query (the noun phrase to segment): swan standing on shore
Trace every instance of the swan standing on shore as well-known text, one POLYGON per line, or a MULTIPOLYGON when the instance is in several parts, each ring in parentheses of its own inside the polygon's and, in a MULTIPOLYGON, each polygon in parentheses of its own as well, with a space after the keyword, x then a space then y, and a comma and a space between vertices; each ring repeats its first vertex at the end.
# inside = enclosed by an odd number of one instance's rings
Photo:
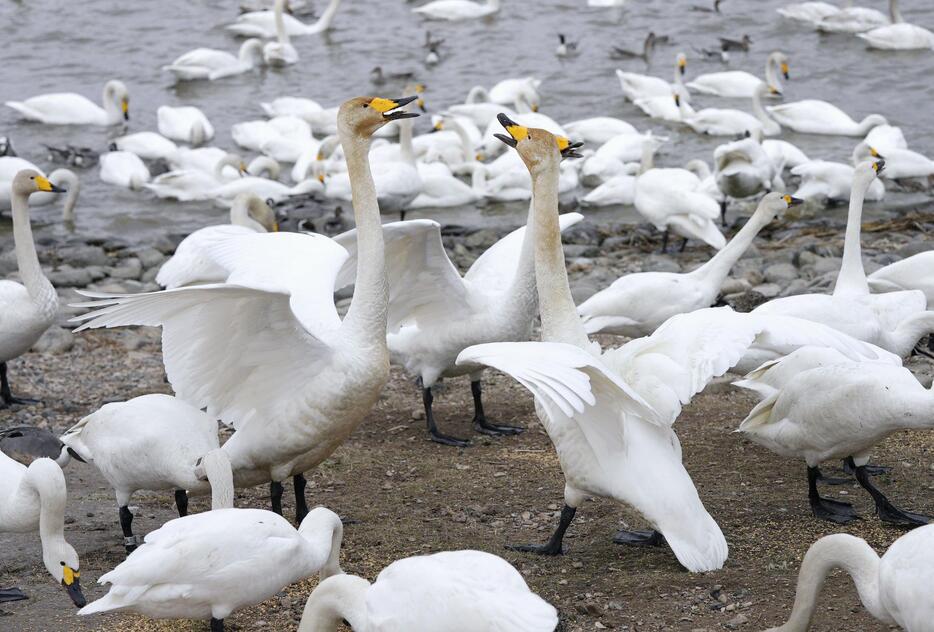
POLYGON ((347 622, 354 631, 365 632, 527 632, 553 632, 559 622, 556 609, 530 590, 521 574, 510 564, 498 556, 479 551, 463 550, 411 557, 396 561, 382 570, 372 585, 364 579, 353 575, 336 575, 321 582, 308 598, 298 632, 336 632, 342 620, 347 622))
POLYGON ((102 97, 102 106, 98 106, 84 96, 73 93, 52 93, 29 98, 22 102, 8 101, 4 104, 17 111, 26 119, 52 125, 87 125, 110 126, 129 120, 129 98, 127 88, 121 81, 112 80, 105 84, 102 97))
POLYGON ((31 194, 40 191, 59 193, 64 192, 36 171, 23 169, 14 177, 11 186, 11 200, 13 219, 13 232, 16 261, 22 284, 7 280, 0 280, 0 410, 15 404, 36 403, 32 400, 13 397, 8 378, 8 362, 26 353, 55 321, 59 310, 58 296, 56 290, 45 276, 40 265, 30 224, 28 199, 31 194))
POLYGON ((884 624, 899 626, 908 632, 929 632, 934 615, 934 603, 930 598, 930 587, 934 577, 934 526, 926 526, 914 530, 898 538, 881 557, 863 539, 847 534, 834 534, 821 538, 810 547, 802 562, 799 572, 794 604, 789 621, 766 632, 806 632, 814 613, 821 588, 828 574, 835 568, 841 568, 853 579, 862 604, 871 615, 884 624))
POLYGON ((376 402, 389 376, 389 354, 386 342, 388 293, 384 244, 376 194, 368 160, 371 134, 390 121, 417 116, 399 109, 417 97, 398 99, 359 97, 343 103, 338 116, 338 129, 352 183, 358 258, 354 295, 345 318, 341 320, 334 305, 335 280, 348 254, 340 245, 321 235, 286 233, 245 235, 225 240, 210 249, 212 258, 229 273, 226 283, 187 287, 146 294, 96 297, 103 299, 83 306, 100 308, 76 318, 85 322, 79 329, 133 325, 163 326, 163 359, 168 377, 178 396, 237 429, 225 446, 240 487, 272 481, 270 490, 273 507, 281 513, 282 481, 293 476, 297 497, 304 496, 304 473, 328 458, 358 426, 376 402))
POLYGON ((194 49, 176 58, 171 64, 164 66, 163 70, 170 72, 180 81, 199 80, 214 80, 245 73, 262 65, 263 61, 263 44, 258 38, 251 38, 242 43, 237 57, 223 50, 204 48, 194 49))

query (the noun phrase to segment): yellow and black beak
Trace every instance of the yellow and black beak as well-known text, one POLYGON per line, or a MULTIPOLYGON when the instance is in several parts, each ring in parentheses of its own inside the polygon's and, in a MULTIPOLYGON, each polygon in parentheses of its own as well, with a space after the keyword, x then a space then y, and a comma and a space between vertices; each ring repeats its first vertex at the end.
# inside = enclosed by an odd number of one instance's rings
POLYGON ((789 208, 795 206, 803 204, 803 200, 786 194, 783 198, 789 208))
POLYGON ((494 134, 495 137, 509 146, 515 148, 520 141, 528 137, 529 133, 528 128, 518 124, 510 119, 503 113, 497 114, 497 119, 507 132, 509 136, 502 134, 494 134))
POLYGON ((35 180, 38 190, 44 192, 64 193, 67 191, 53 184, 46 178, 42 176, 36 176, 35 180))
POLYGON ((686 71, 686 67, 687 63, 685 58, 679 58, 678 63, 678 67, 679 73, 683 76, 685 75, 686 71))
POLYGON ((881 175, 885 167, 885 160, 881 158, 873 164, 873 168, 876 172, 877 175, 881 175))
POLYGON ((869 148, 869 152, 872 157, 878 158, 884 160, 884 156, 881 155, 875 148, 870 146, 869 148))
POLYGON ((565 137, 561 136, 555 136, 562 158, 580 158, 583 156, 576 150, 583 146, 583 142, 575 142, 573 143, 565 137))
POLYGON ((420 97, 414 96, 397 99, 374 98, 370 101, 369 106, 383 115, 384 120, 389 121, 416 117, 420 114, 398 110, 402 107, 418 99, 420 97))
POLYGON ((788 63, 784 62, 781 65, 781 71, 784 78, 784 79, 789 80, 790 78, 790 72, 788 63))
POLYGON ((127 121, 129 120, 129 100, 125 98, 121 100, 121 108, 123 115, 124 120, 127 121))
POLYGON ((673 96, 676 106, 680 106, 680 95, 676 93, 674 93, 673 96))
POLYGON ((769 90, 770 94, 775 95, 780 95, 782 94, 780 90, 774 86, 769 86, 769 90))
POLYGON ((83 608, 87 603, 86 599, 81 590, 80 583, 80 572, 72 569, 67 565, 63 567, 63 575, 62 584, 66 592, 76 607, 83 608))

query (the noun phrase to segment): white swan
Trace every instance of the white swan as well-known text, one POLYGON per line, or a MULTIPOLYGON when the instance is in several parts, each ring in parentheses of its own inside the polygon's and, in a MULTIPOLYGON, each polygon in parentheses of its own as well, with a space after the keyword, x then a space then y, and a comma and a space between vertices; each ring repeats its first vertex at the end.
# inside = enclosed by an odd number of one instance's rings
POLYGON ((542 82, 536 77, 509 78, 501 80, 488 91, 489 102, 514 107, 518 114, 524 111, 523 105, 527 105, 532 112, 537 112, 539 108, 540 98, 538 90, 542 82))
POLYGON ((714 257, 690 273, 647 272, 624 275, 577 307, 587 334, 611 333, 634 338, 651 334, 664 322, 676 314, 687 313, 711 306, 716 300, 722 284, 733 266, 745 252, 759 231, 787 208, 797 203, 795 199, 778 193, 770 193, 761 200, 755 212, 738 233, 714 257))
POLYGON ((15 398, 12 394, 7 374, 7 363, 27 352, 54 322, 59 312, 58 294, 43 272, 38 259, 30 224, 28 201, 30 194, 38 191, 63 192, 36 171, 23 169, 13 179, 11 189, 12 198, 13 232, 17 265, 22 284, 7 280, 0 280, 0 410, 13 404, 31 403, 31 400, 15 398))
POLYGON ((46 177, 53 186, 67 190, 64 196, 55 193, 42 191, 33 193, 29 198, 30 206, 34 207, 46 205, 64 197, 63 203, 63 222, 74 222, 75 216, 74 210, 77 203, 81 187, 79 177, 69 169, 57 169, 45 176, 45 172, 32 163, 16 156, 0 156, 0 210, 10 209, 12 202, 12 182, 16 175, 22 170, 31 170, 46 177))
POLYGON ((637 175, 626 173, 620 173, 607 179, 579 200, 582 206, 591 206, 595 207, 617 205, 633 205, 635 200, 637 175))
POLYGON ((678 53, 676 57, 673 84, 654 76, 627 72, 617 69, 616 74, 620 82, 622 92, 625 97, 631 101, 651 97, 671 97, 673 89, 683 85, 682 79, 686 71, 687 63, 687 57, 682 53, 678 53))
POLYGON ((339 113, 339 131, 353 185, 358 261, 354 296, 345 318, 341 321, 333 302, 335 280, 348 253, 340 246, 325 236, 288 233, 244 235, 228 239, 211 248, 212 259, 229 272, 227 283, 178 288, 155 293, 106 298, 93 305, 102 308, 81 316, 82 328, 142 324, 163 326, 163 353, 167 375, 178 396, 237 429, 225 446, 240 487, 272 481, 272 501, 281 503, 282 481, 291 476, 303 484, 302 474, 325 460, 361 422, 378 398, 390 372, 386 339, 388 294, 383 239, 375 188, 369 172, 368 155, 371 134, 386 122, 416 115, 398 110, 416 97, 395 100, 360 97, 344 102, 339 113), (206 326, 192 329, 192 317, 206 326))
MULTIPOLYGON (((407 207, 411 209, 434 208, 446 208, 469 205, 478 202, 484 198, 482 183, 483 168, 478 163, 473 169, 472 183, 468 184, 452 174, 448 168, 436 169, 429 173, 423 170, 424 164, 419 163, 419 175, 422 186, 422 190, 414 200, 407 207)), ((443 163, 431 163, 442 167, 443 163)))
POLYGON ((934 251, 926 251, 888 265, 871 274, 867 278, 870 289, 874 292, 880 293, 907 290, 919 290, 923 292, 927 300, 929 310, 934 308, 934 262, 934 251))
POLYGON ((900 127, 885 124, 873 127, 864 138, 864 142, 876 149, 884 152, 893 149, 908 149, 908 144, 900 127))
POLYGON ((934 617, 934 607, 925 589, 931 584, 934 565, 934 526, 925 526, 904 534, 892 544, 881 558, 863 539, 847 534, 834 534, 821 538, 810 547, 801 564, 793 609, 788 622, 766 632, 806 632, 816 607, 818 595, 826 577, 833 568, 841 568, 852 577, 863 605, 869 613, 879 621, 889 625, 896 624, 908 632, 927 632, 934 617))
POLYGON ((914 50, 934 48, 934 32, 914 24, 901 22, 879 27, 856 35, 866 41, 869 47, 884 50, 914 50))
MULTIPOLYGON (((235 23, 225 27, 238 36, 269 39, 277 37, 276 20, 274 11, 264 10, 245 13, 240 15, 235 23)), ((298 36, 323 33, 329 29, 342 0, 331 0, 323 13, 315 23, 308 25, 290 15, 283 15, 286 32, 289 36, 298 36)))
POLYGON ((486 0, 483 4, 469 0, 434 0, 411 11, 429 19, 455 21, 481 18, 494 14, 500 10, 501 0, 486 0))
POLYGON ((242 43, 237 57, 225 51, 215 49, 203 48, 194 49, 176 58, 171 64, 163 66, 163 70, 170 72, 180 81, 197 80, 214 80, 245 73, 262 65, 263 59, 263 44, 258 38, 251 38, 242 43))
POLYGON ((763 139, 761 143, 762 148, 767 154, 771 160, 775 170, 790 169, 810 161, 809 157, 798 147, 787 141, 779 139, 763 139))
POLYGON ((881 26, 902 21, 897 6, 897 0, 889 0, 889 16, 875 9, 849 6, 827 16, 815 23, 817 30, 825 32, 838 33, 860 33, 881 26))
POLYGON ((880 176, 894 180, 918 178, 926 179, 934 175, 934 161, 920 153, 907 149, 902 149, 890 147, 884 151, 884 155, 875 147, 864 141, 856 146, 852 154, 852 160, 855 165, 866 159, 881 158, 885 159, 885 169, 880 176))
POLYGON ((208 192, 207 196, 215 201, 220 206, 229 207, 239 195, 246 193, 257 195, 263 199, 279 202, 290 197, 324 192, 324 188, 319 181, 312 179, 303 181, 291 187, 278 181, 263 177, 249 175, 222 183, 208 192))
POLYGON ((287 0, 276 0, 273 8, 276 31, 276 41, 267 43, 263 46, 262 55, 267 65, 274 66, 284 66, 297 63, 299 57, 297 51, 290 42, 290 37, 284 21, 283 13, 287 0))
POLYGON ((621 119, 605 116, 598 116, 590 118, 577 120, 564 124, 563 127, 570 137, 585 143, 596 144, 602 144, 614 137, 623 134, 633 134, 638 133, 635 127, 621 119))
POLYGON ((0 452, 0 533, 29 533, 39 531, 44 566, 55 581, 63 587, 74 604, 82 608, 86 602, 80 587, 80 569, 78 554, 64 538, 64 518, 67 496, 65 478, 59 465, 47 458, 36 459, 28 468, 0 452))
POLYGON ((4 104, 15 110, 28 120, 55 125, 90 125, 109 126, 118 124, 129 119, 129 98, 126 86, 120 81, 112 80, 105 84, 102 97, 102 107, 95 104, 85 97, 74 93, 52 93, 29 98, 22 102, 8 101, 4 104))
MULTIPOLYGON (((780 176, 783 165, 776 166, 761 144, 761 134, 755 133, 750 137, 719 146, 714 151, 714 178, 718 189, 726 197, 737 199, 745 198, 776 189, 780 191, 784 189, 780 176)), ((721 219, 725 225, 726 198, 721 203, 722 214, 721 219)))
POLYGON ((227 277, 227 271, 210 258, 209 249, 212 245, 231 236, 263 232, 278 232, 278 226, 274 212, 257 194, 243 193, 235 198, 230 209, 230 224, 211 226, 196 230, 180 242, 173 256, 162 265, 155 279, 156 283, 168 289, 194 284, 223 282, 227 277))
POLYGON ((765 84, 770 95, 780 95, 782 91, 782 85, 778 75, 778 71, 787 80, 789 76, 789 66, 787 56, 779 51, 774 51, 767 58, 765 68, 765 81, 745 71, 726 71, 699 75, 685 86, 691 90, 705 94, 724 97, 751 98, 760 85, 765 84))
POLYGON ((229 461, 219 446, 217 421, 189 404, 169 395, 149 394, 123 402, 109 403, 82 419, 62 435, 61 440, 85 461, 94 465, 114 490, 127 555, 143 542, 132 530, 133 515, 129 508, 130 499, 135 492, 174 490, 178 515, 185 516, 188 512, 188 493, 202 494, 212 491, 212 509, 233 507, 233 491, 229 461), (206 457, 211 451, 219 451, 218 455, 206 457))
POLYGON ((678 106, 682 122, 690 127, 696 132, 711 135, 727 135, 736 136, 761 130, 762 134, 769 136, 776 135, 781 132, 781 128, 777 122, 771 119, 761 104, 761 98, 769 93, 769 87, 763 82, 755 88, 752 97, 752 115, 743 111, 732 109, 706 108, 701 110, 690 111, 678 92, 674 92, 674 103, 678 106))
POLYGON ((196 147, 212 139, 215 132, 213 125, 199 108, 192 106, 173 107, 169 106, 160 106, 157 110, 157 126, 159 133, 170 139, 188 143, 196 147))
POLYGON ((280 116, 269 120, 256 120, 241 122, 231 126, 231 136, 236 144, 246 149, 261 152, 281 162, 296 162, 301 156, 315 153, 321 144, 313 138, 311 127, 305 120, 294 116, 280 116))
POLYGON ((135 154, 145 160, 167 160, 178 151, 178 147, 174 142, 155 132, 138 132, 113 139, 112 144, 118 151, 127 151, 135 154))
POLYGON ((682 86, 676 86, 671 93, 665 96, 655 96, 641 97, 634 100, 633 104, 649 117, 654 119, 680 123, 685 115, 693 115, 695 111, 691 106, 688 100, 690 96, 686 88, 682 86), (678 94, 678 102, 671 99, 674 94, 678 94))
MULTIPOLYGON (((159 197, 187 201, 211 199, 216 189, 226 181, 225 169, 232 168, 241 174, 245 173, 246 166, 240 156, 223 152, 214 148, 205 148, 213 151, 191 157, 193 162, 191 167, 178 169, 162 174, 142 186, 159 197), (202 156, 214 164, 213 171, 205 171, 200 168, 202 156), (220 154, 220 160, 215 158, 220 154)), ((186 154, 177 154, 174 158, 186 154)))
POLYGON ((226 508, 174 519, 146 536, 145 543, 113 570, 100 577, 99 584, 111 584, 108 594, 82 608, 79 616, 112 611, 129 611, 160 619, 211 619, 211 632, 224 632, 223 620, 237 610, 263 602, 294 582, 318 573, 321 579, 342 573, 339 558, 343 529, 338 515, 323 507, 317 507, 307 515, 297 530, 280 516, 266 510, 226 508))
POLYGON ((100 167, 100 177, 103 182, 135 190, 142 189, 142 185, 151 179, 150 172, 138 155, 125 151, 111 151, 100 155, 99 161, 100 167))
POLYGON ((875 126, 888 124, 884 116, 877 114, 869 115, 858 123, 839 108, 825 101, 809 99, 800 101, 769 106, 766 109, 770 116, 782 126, 800 133, 854 136, 864 136, 875 126))
POLYGON ((364 579, 353 575, 336 575, 321 582, 307 599, 298 632, 336 632, 342 620, 348 622, 353 630, 372 632, 422 631, 443 632, 553 632, 559 622, 556 609, 530 590, 521 574, 509 563, 498 556, 479 551, 463 550, 411 557, 395 561, 381 571, 372 585, 364 579), (440 602, 444 604, 443 609, 435 606, 440 602))
MULTIPOLYGON (((847 164, 821 160, 812 160, 791 169, 791 173, 799 177, 800 181, 798 188, 793 196, 806 200, 817 200, 823 202, 849 200, 854 182, 855 167, 847 164)), ((879 180, 874 180, 870 185, 864 196, 865 201, 879 201, 885 197, 885 185, 879 180)))
POLYGON ((783 17, 800 21, 809 22, 815 24, 823 19, 840 11, 840 7, 821 1, 807 1, 786 5, 775 10, 783 17))

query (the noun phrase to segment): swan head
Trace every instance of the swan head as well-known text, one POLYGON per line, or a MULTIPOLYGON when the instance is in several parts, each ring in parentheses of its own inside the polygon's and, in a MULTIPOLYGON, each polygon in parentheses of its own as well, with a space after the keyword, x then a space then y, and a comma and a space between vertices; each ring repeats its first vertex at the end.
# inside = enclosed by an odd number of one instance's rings
POLYGON ((543 129, 525 127, 511 120, 507 115, 501 113, 496 117, 509 135, 495 133, 495 137, 507 145, 516 149, 523 161, 532 173, 542 168, 548 168, 558 164, 562 158, 578 158, 582 155, 577 151, 583 144, 579 142, 573 142, 562 136, 556 136, 543 129))
POLYGON ((687 62, 687 56, 683 53, 678 53, 676 60, 678 71, 680 75, 684 76, 686 72, 687 62))
POLYGON ((79 559, 75 549, 62 538, 57 542, 44 545, 43 550, 43 562, 48 572, 63 588, 76 607, 84 607, 87 603, 80 586, 80 580, 79 559))
POLYGON ((339 125, 343 126, 353 133, 368 137, 388 122, 403 119, 416 117, 420 114, 404 111, 403 107, 419 99, 416 95, 397 99, 390 99, 379 97, 358 97, 347 101, 341 105, 338 115, 339 125))
POLYGON ((854 149, 852 155, 852 161, 854 165, 856 165, 865 160, 869 160, 872 158, 882 159, 884 162, 884 157, 879 153, 877 149, 870 145, 865 141, 861 141, 854 149))
POLYGON ((265 201, 255 194, 246 193, 241 195, 246 195, 250 197, 246 202, 249 216, 264 227, 269 232, 279 232, 279 226, 276 212, 272 209, 270 204, 271 200, 265 201))
POLYGON ((11 192, 15 195, 20 195, 26 197, 36 192, 43 192, 64 193, 66 190, 56 186, 47 178, 37 171, 31 169, 27 169, 18 172, 14 178, 11 185, 11 192))
POLYGON ((802 204, 803 200, 787 194, 783 194, 779 192, 770 192, 761 199, 755 213, 765 214, 769 220, 781 215, 788 209, 802 204))
POLYGON ((875 161, 871 160, 865 160, 854 167, 853 182, 852 186, 854 190, 861 189, 865 191, 876 177, 882 174, 885 167, 885 160, 881 159, 875 161))
POLYGON ((129 121, 129 97, 127 88, 123 82, 116 80, 111 80, 105 86, 104 91, 105 101, 119 104, 120 109, 124 120, 129 121))

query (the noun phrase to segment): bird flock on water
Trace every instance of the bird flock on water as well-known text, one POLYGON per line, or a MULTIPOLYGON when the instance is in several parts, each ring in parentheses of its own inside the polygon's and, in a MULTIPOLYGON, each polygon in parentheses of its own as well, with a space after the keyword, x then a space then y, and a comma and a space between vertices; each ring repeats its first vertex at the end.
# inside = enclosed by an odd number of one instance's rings
MULTIPOLYGON (((802 561, 795 601, 783 631, 807 630, 824 577, 837 566, 851 574, 865 608, 878 620, 915 632, 934 630, 934 530, 929 517, 895 505, 872 480, 885 469, 870 463, 873 449, 892 433, 934 428, 934 394, 902 363, 934 329, 934 250, 865 274, 860 239, 863 202, 882 200, 888 186, 927 185, 934 162, 909 148, 902 130, 877 113, 857 122, 830 102, 811 99, 767 106, 791 79, 790 54, 775 50, 766 56, 763 77, 735 70, 688 77, 688 55, 676 54, 672 80, 616 70, 622 95, 650 117, 730 140, 713 151, 713 168, 697 159, 681 167, 656 167, 655 156, 665 139, 603 114, 562 124, 538 111, 548 90, 536 77, 506 78, 431 117, 436 134, 413 134, 428 89, 411 74, 373 68, 371 83, 405 85, 404 96, 355 97, 328 108, 306 97, 282 96, 261 105, 268 118, 237 123, 230 132, 240 149, 261 154, 252 161, 210 144, 216 129, 197 106, 157 108, 158 131, 126 132, 107 141, 107 151, 73 147, 49 149, 75 168, 98 162, 101 181, 170 200, 215 202, 230 209, 230 223, 202 228, 185 238, 154 279, 162 290, 125 295, 85 291, 76 330, 139 325, 161 327, 164 369, 175 395, 151 394, 105 404, 59 436, 25 425, 0 431, 0 532, 40 532, 43 565, 83 614, 130 610, 154 618, 206 619, 218 631, 230 615, 316 573, 321 580, 307 599, 299 631, 330 631, 345 623, 356 631, 553 631, 560 616, 502 557, 475 550, 449 551, 393 561, 371 583, 340 568, 343 520, 327 507, 308 508, 305 475, 331 456, 369 415, 396 364, 417 381, 424 402, 428 437, 439 444, 467 448, 471 441, 441 432, 433 414, 433 388, 445 377, 470 376, 476 432, 506 438, 525 429, 492 422, 483 409, 481 379, 486 368, 511 376, 534 396, 536 414, 554 446, 566 484, 559 522, 547 542, 506 545, 523 554, 562 555, 564 536, 588 498, 614 499, 640 513, 648 529, 618 531, 612 539, 623 546, 667 546, 683 569, 696 574, 721 569, 729 557, 728 535, 707 510, 684 462, 675 423, 691 398, 729 370, 744 376, 734 384, 760 398, 735 432, 803 467, 812 517, 842 525, 860 518, 851 504, 827 497, 820 465, 837 460, 872 499, 879 521, 907 530, 881 557, 859 537, 837 533, 817 540, 802 561), (726 277, 762 230, 795 205, 838 201, 849 204, 842 263, 832 294, 806 293, 771 299, 747 313, 714 306, 726 277), (661 232, 665 252, 670 233, 714 248, 712 258, 690 273, 646 272, 624 275, 577 306, 571 294, 561 236, 593 207, 628 204, 661 232), (79 554, 65 539, 66 467, 72 459, 92 464, 114 491, 126 560, 99 578, 107 595, 89 604, 82 593, 79 554), (528 202, 527 222, 492 245, 463 275, 447 256, 438 221, 405 218, 405 212, 477 204, 485 200, 528 202), (354 227, 332 237, 314 232, 281 232, 275 204, 308 194, 351 202, 354 227), (134 533, 130 498, 142 490, 172 492, 179 517, 144 536, 134 533), (850 164, 813 159, 780 136, 784 131, 856 137, 850 164), (722 233, 730 203, 750 198, 756 209, 729 241, 722 233), (234 507, 235 489, 269 485, 270 509, 234 507), (749 99, 751 110, 691 106, 697 97, 749 99), (282 515, 283 482, 295 486, 295 524, 282 515), (559 196, 584 188, 578 212, 559 213, 559 196), (188 515, 188 495, 211 495, 211 511, 188 515), (603 333, 629 337, 624 345, 604 348, 590 336, 603 333), (353 291, 348 309, 338 311, 334 293, 353 291), (232 431, 222 444, 217 421, 232 431), (284 184, 282 163, 294 164, 284 184)), ((69 168, 46 173, 14 152, 12 139, 0 139, 0 207, 11 211, 19 281, 0 281, 0 409, 31 404, 13 393, 7 365, 25 354, 59 316, 58 296, 39 263, 29 209, 64 197, 64 217, 72 223, 81 180, 69 168)), ((262 67, 302 65, 291 39, 328 31, 342 1, 332 0, 314 24, 295 17, 303 1, 276 0, 249 8, 226 29, 245 40, 236 53, 199 47, 163 66, 178 81, 217 81, 262 67)), ((904 20, 894 0, 886 15, 873 9, 807 1, 779 8, 782 17, 824 32, 855 34, 875 50, 934 48, 934 33, 904 20)), ((130 119, 130 86, 114 79, 105 83, 100 106, 76 93, 45 94, 5 103, 25 119, 47 125, 119 126, 130 119)), ((434 0, 412 10, 424 20, 478 20, 495 29, 501 0, 434 0)), ((750 35, 694 52, 729 62, 731 52, 755 50, 750 35)), ((647 60, 667 37, 650 32, 640 52, 613 47, 610 58, 647 60)), ((427 32, 425 65, 444 63, 444 41, 427 32)), ((581 44, 559 33, 556 57, 577 56, 581 44)), ((25 598, 18 589, 0 590, 0 602, 25 598)), ((593 7, 622 6, 623 0, 588 0, 593 7)), ((719 15, 724 3, 692 9, 719 15)))

